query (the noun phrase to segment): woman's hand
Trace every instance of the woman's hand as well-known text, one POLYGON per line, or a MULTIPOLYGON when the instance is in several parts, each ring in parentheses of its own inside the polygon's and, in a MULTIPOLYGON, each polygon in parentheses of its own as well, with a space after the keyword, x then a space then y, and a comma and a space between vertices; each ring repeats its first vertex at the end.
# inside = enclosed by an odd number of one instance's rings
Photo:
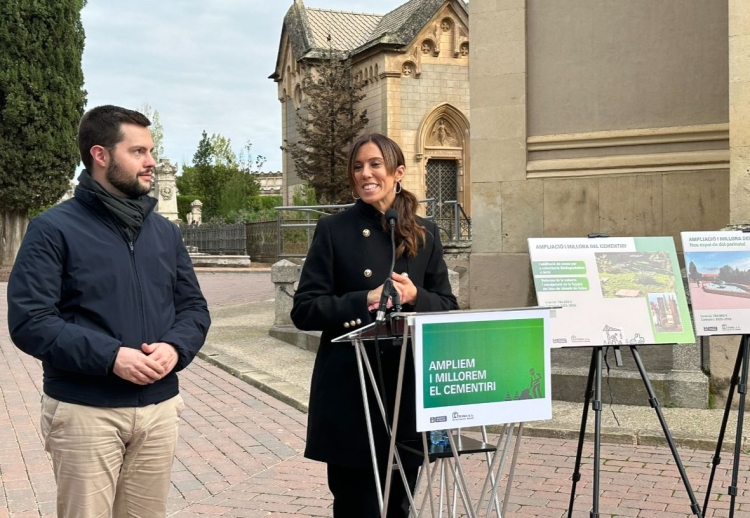
MULTIPOLYGON (((384 284, 368 292, 367 299, 368 310, 371 311, 377 310, 380 303, 380 300, 384 284)), ((403 303, 403 294, 401 289, 394 280, 393 285, 394 289, 398 292, 402 305, 403 303)), ((387 309, 393 306, 391 297, 389 297, 387 303, 387 309)))
POLYGON ((418 292, 416 287, 407 275, 402 275, 394 272, 392 275, 393 284, 400 294, 400 300, 402 304, 408 304, 413 305, 416 303, 418 292))

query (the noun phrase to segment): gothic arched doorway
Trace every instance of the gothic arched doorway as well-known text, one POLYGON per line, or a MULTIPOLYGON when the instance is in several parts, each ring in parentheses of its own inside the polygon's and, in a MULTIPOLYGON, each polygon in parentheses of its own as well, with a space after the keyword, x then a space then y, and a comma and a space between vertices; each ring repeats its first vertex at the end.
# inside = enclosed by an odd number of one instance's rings
POLYGON ((468 161, 469 127, 465 115, 450 104, 445 103, 434 108, 422 122, 419 129, 417 156, 422 165, 424 197, 435 200, 431 213, 440 227, 445 230, 447 238, 453 239, 458 229, 463 234, 469 233, 465 216, 470 214, 470 198, 468 189, 470 185, 468 161))

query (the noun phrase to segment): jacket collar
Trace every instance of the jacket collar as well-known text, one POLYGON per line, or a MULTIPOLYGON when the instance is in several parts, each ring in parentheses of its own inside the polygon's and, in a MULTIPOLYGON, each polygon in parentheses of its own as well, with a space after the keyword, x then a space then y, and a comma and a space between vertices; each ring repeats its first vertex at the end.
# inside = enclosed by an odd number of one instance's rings
POLYGON ((371 205, 364 202, 361 199, 356 201, 353 209, 358 215, 360 217, 370 223, 381 226, 384 226, 384 215, 377 209, 371 205))
MULTIPOLYGON (((74 197, 95 212, 101 214, 106 215, 110 214, 109 210, 93 191, 83 188, 80 184, 76 186, 74 193, 74 197)), ((153 212, 158 202, 156 199, 152 198, 149 201, 150 206, 145 216, 146 218, 152 212, 153 212)))
MULTIPOLYGON (((79 179, 79 183, 75 190, 75 199, 89 209, 99 219, 116 232, 122 234, 126 241, 134 241, 143 225, 157 205, 157 200, 147 196, 141 197, 146 200, 145 213, 137 214, 131 209, 132 214, 125 214, 117 203, 108 205, 108 200, 103 200, 101 194, 95 191, 104 191, 98 184, 94 185, 95 190, 86 186, 87 182, 79 179)), ((81 174, 90 174, 84 170, 81 174)), ((90 177, 90 182, 95 182, 90 177)))

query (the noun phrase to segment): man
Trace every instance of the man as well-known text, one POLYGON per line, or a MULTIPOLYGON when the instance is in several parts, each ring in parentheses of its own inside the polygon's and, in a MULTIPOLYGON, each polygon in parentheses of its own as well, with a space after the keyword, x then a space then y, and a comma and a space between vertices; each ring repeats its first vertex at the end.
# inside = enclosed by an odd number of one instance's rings
POLYGON ((211 320, 178 227, 153 211, 157 201, 148 196, 154 164, 149 120, 140 113, 115 106, 101 106, 88 111, 80 122, 78 143, 84 165, 74 197, 31 220, 10 277, 8 287, 8 321, 12 339, 18 348, 42 361, 44 373, 41 428, 46 450, 51 454, 58 489, 57 512, 59 517, 165 517, 179 418, 184 405, 180 395, 176 372, 188 366, 204 342, 211 320))

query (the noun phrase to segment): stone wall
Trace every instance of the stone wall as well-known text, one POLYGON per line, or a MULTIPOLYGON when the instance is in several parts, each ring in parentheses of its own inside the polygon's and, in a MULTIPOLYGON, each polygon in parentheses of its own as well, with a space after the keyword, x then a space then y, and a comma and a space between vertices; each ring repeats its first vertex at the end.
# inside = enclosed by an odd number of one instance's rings
MULTIPOLYGON (((473 249, 470 261, 469 298, 471 308, 514 307, 536 304, 526 240, 530 237, 578 237, 596 231, 620 236, 671 235, 680 249, 680 230, 716 230, 729 221, 730 195, 726 23, 726 3, 634 0, 627 2, 583 0, 505 0, 472 0, 471 133, 473 249)), ((642 353, 647 368, 660 378, 655 386, 663 403, 702 407, 708 400, 700 343, 685 346, 650 348, 642 353)), ((587 350, 555 351, 553 358, 555 398, 581 399, 591 351, 587 350)), ((631 363, 615 371, 616 399, 644 393, 631 363)))

